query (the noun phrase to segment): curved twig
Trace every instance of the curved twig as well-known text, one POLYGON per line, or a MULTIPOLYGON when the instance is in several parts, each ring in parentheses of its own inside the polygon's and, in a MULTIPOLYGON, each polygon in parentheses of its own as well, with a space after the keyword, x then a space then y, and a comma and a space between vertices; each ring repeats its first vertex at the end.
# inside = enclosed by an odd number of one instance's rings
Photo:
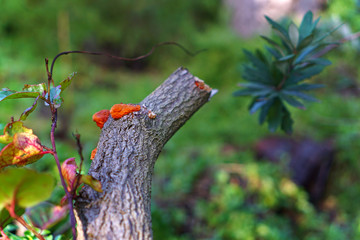
POLYGON ((87 54, 94 55, 101 55, 105 56, 119 60, 128 61, 135 61, 143 59, 149 56, 154 52, 156 48, 165 45, 174 45, 180 48, 187 54, 193 57, 201 52, 207 50, 205 49, 199 50, 193 53, 191 52, 180 44, 176 42, 162 42, 153 46, 149 52, 143 55, 137 57, 131 58, 122 57, 116 56, 106 53, 100 52, 80 51, 79 50, 69 51, 62 52, 56 55, 53 60, 51 65, 50 72, 51 76, 53 73, 53 68, 56 60, 59 56, 75 53, 87 54))

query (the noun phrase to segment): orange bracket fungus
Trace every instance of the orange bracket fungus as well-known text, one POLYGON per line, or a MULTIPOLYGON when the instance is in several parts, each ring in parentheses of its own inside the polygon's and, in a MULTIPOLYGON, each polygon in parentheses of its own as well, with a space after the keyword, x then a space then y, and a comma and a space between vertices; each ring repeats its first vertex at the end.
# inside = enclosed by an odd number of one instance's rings
POLYGON ((139 111, 141 108, 141 106, 140 105, 124 104, 114 104, 110 110, 110 113, 113 119, 115 119, 115 120, 120 118, 127 114, 139 111))
POLYGON ((93 160, 95 157, 97 150, 97 148, 96 148, 92 150, 90 159, 93 160))
POLYGON ((97 126, 101 128, 102 129, 110 114, 110 111, 108 110, 102 110, 98 112, 96 112, 92 117, 94 122, 95 121, 97 125, 97 126))
POLYGON ((208 92, 212 90, 212 88, 210 88, 207 84, 206 85, 204 81, 196 77, 194 78, 195 80, 195 84, 199 89, 203 90, 208 91, 208 92))

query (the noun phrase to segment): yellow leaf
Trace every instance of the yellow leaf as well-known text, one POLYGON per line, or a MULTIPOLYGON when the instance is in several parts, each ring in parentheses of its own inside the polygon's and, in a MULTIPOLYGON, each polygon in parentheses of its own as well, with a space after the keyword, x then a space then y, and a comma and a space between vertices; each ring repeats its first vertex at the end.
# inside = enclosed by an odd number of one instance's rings
POLYGON ((40 141, 37 136, 29 132, 19 132, 14 134, 13 141, 3 148, 0 153, 0 169, 1 169, 7 166, 14 165, 21 166, 32 163, 40 159, 44 154, 40 141))
POLYGON ((13 140, 14 135, 17 133, 25 132, 26 133, 33 133, 32 129, 26 128, 27 127, 23 126, 23 122, 19 121, 14 121, 16 122, 11 122, 6 125, 4 129, 4 135, 0 135, 0 143, 7 144, 12 142, 13 140))

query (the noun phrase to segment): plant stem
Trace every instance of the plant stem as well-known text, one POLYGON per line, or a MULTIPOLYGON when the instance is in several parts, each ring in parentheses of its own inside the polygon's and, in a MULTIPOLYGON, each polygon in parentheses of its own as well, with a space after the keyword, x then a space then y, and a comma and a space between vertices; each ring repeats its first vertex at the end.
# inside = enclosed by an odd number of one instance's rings
POLYGON ((62 185, 64 189, 68 202, 70 217, 71 224, 72 228, 73 239, 76 240, 76 223, 73 206, 73 198, 71 194, 69 192, 62 173, 61 168, 60 162, 56 151, 55 136, 55 131, 57 120, 57 110, 55 109, 52 113, 52 120, 51 137, 52 149, 53 153, 52 153, 57 165, 62 185))
MULTIPOLYGON (((45 240, 43 236, 40 234, 21 217, 16 214, 15 210, 15 206, 16 202, 15 197, 16 194, 14 194, 14 197, 10 205, 4 207, 8 210, 8 211, 11 217, 13 218, 21 224, 27 229, 31 231, 37 238, 41 240, 45 240)), ((16 190, 17 192, 17 189, 16 190)))
POLYGON ((7 236, 2 227, 0 227, 0 232, 4 239, 5 240, 9 240, 11 239, 7 236))

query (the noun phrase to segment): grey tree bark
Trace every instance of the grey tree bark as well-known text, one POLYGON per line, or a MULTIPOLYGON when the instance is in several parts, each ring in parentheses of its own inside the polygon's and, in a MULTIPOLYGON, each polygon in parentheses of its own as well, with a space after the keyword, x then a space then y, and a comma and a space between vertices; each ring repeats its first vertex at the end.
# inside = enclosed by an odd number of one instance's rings
POLYGON ((185 69, 179 68, 160 86, 140 103, 141 110, 132 114, 128 114, 117 120, 109 118, 103 128, 97 148, 97 152, 88 173, 102 182, 103 193, 98 193, 86 186, 82 190, 75 204, 77 219, 79 239, 113 239, 119 240, 152 239, 151 216, 151 186, 154 164, 164 145, 171 137, 199 108, 209 100, 214 91, 199 79, 193 76, 185 69), (149 118, 149 110, 156 114, 155 118, 149 118))

